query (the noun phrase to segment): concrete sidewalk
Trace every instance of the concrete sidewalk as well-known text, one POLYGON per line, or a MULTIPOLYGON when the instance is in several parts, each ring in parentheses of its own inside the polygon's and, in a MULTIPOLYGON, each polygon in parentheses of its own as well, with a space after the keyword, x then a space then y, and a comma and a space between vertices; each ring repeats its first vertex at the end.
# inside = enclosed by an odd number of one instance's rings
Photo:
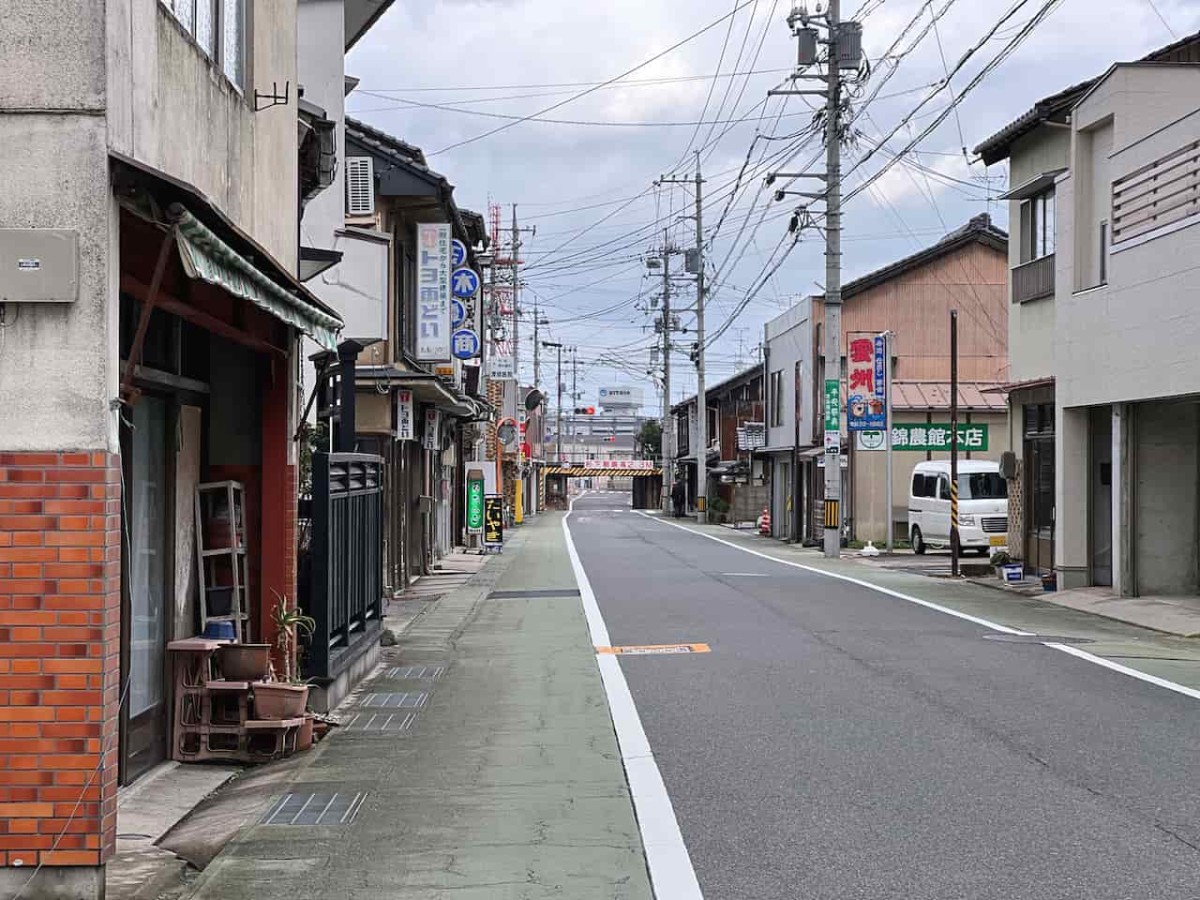
MULTIPOLYGON (((1094 604, 1070 604, 1058 602, 1063 597, 1070 599, 1079 592, 1029 595, 977 584, 965 579, 933 578, 880 563, 880 558, 867 560, 851 556, 855 551, 844 550, 842 559, 827 560, 820 551, 715 525, 681 522, 684 527, 772 557, 896 591, 995 623, 1040 635, 1069 637, 1080 643, 1080 649, 1149 674, 1200 690, 1200 641, 1120 621, 1110 615, 1098 615, 1094 604)), ((895 602, 882 594, 879 602, 895 602)))
POLYGON ((338 711, 345 722, 279 792, 256 823, 246 827, 205 870, 188 896, 202 900, 382 899, 399 900, 530 898, 651 898, 641 841, 603 690, 562 535, 561 514, 549 513, 513 532, 502 556, 495 557, 472 579, 425 611, 386 654, 383 668, 338 711))

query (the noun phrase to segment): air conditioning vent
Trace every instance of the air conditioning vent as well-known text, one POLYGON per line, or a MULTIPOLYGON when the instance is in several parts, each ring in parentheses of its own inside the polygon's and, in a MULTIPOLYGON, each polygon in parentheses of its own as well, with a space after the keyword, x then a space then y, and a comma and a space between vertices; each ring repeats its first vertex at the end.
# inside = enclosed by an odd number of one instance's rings
POLYGON ((373 215, 375 210, 373 161, 372 157, 348 157, 346 163, 347 215, 373 215))

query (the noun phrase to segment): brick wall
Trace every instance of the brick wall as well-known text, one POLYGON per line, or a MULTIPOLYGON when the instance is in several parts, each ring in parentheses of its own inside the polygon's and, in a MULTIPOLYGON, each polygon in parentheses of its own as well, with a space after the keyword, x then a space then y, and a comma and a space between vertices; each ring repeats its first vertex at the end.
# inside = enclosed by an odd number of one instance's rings
POLYGON ((115 847, 120 659, 120 457, 103 452, 0 453, 0 866, 94 866, 104 863, 115 847))

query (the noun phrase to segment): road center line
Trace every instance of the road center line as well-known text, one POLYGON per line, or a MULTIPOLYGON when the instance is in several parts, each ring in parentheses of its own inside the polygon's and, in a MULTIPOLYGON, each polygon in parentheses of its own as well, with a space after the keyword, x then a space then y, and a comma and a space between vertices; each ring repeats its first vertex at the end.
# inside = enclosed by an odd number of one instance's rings
MULTIPOLYGON (((597 652, 596 657, 606 694, 634 806, 655 896, 660 900, 702 900, 703 896, 667 791, 647 738, 617 655, 597 652)), ((562 520, 563 532, 593 644, 597 648, 611 646, 608 632, 589 580, 574 545, 568 522, 573 510, 573 498, 567 514, 562 520)))
MULTIPOLYGON (((808 572, 847 582, 918 605, 1007 634, 1029 636, 1035 633, 1015 629, 862 580, 783 559, 671 522, 637 511, 639 515, 664 525, 669 525, 755 556, 808 572)), ((1065 644, 1044 641, 1042 646, 1059 651, 1102 667, 1200 701, 1200 691, 1175 682, 1134 669, 1065 644)))

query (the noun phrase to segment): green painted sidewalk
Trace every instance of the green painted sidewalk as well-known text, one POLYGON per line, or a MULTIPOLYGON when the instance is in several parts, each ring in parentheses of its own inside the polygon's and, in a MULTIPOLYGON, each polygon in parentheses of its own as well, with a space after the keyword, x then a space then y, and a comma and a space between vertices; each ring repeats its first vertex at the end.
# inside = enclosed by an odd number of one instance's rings
POLYGON ((561 513, 548 513, 510 533, 508 545, 462 589, 445 597, 415 622, 387 654, 385 668, 338 711, 349 724, 321 744, 263 814, 283 823, 248 826, 204 871, 190 896, 207 900, 334 898, 338 900, 486 900, 554 898, 650 900, 651 892, 641 842, 604 692, 562 535, 561 513), (362 796, 352 821, 302 825, 336 791, 344 804, 362 796), (393 714, 392 733, 358 731, 371 715, 393 714), (283 791, 318 798, 296 818, 301 798, 282 806, 283 791), (488 598, 493 592, 539 591, 538 595, 488 598))

